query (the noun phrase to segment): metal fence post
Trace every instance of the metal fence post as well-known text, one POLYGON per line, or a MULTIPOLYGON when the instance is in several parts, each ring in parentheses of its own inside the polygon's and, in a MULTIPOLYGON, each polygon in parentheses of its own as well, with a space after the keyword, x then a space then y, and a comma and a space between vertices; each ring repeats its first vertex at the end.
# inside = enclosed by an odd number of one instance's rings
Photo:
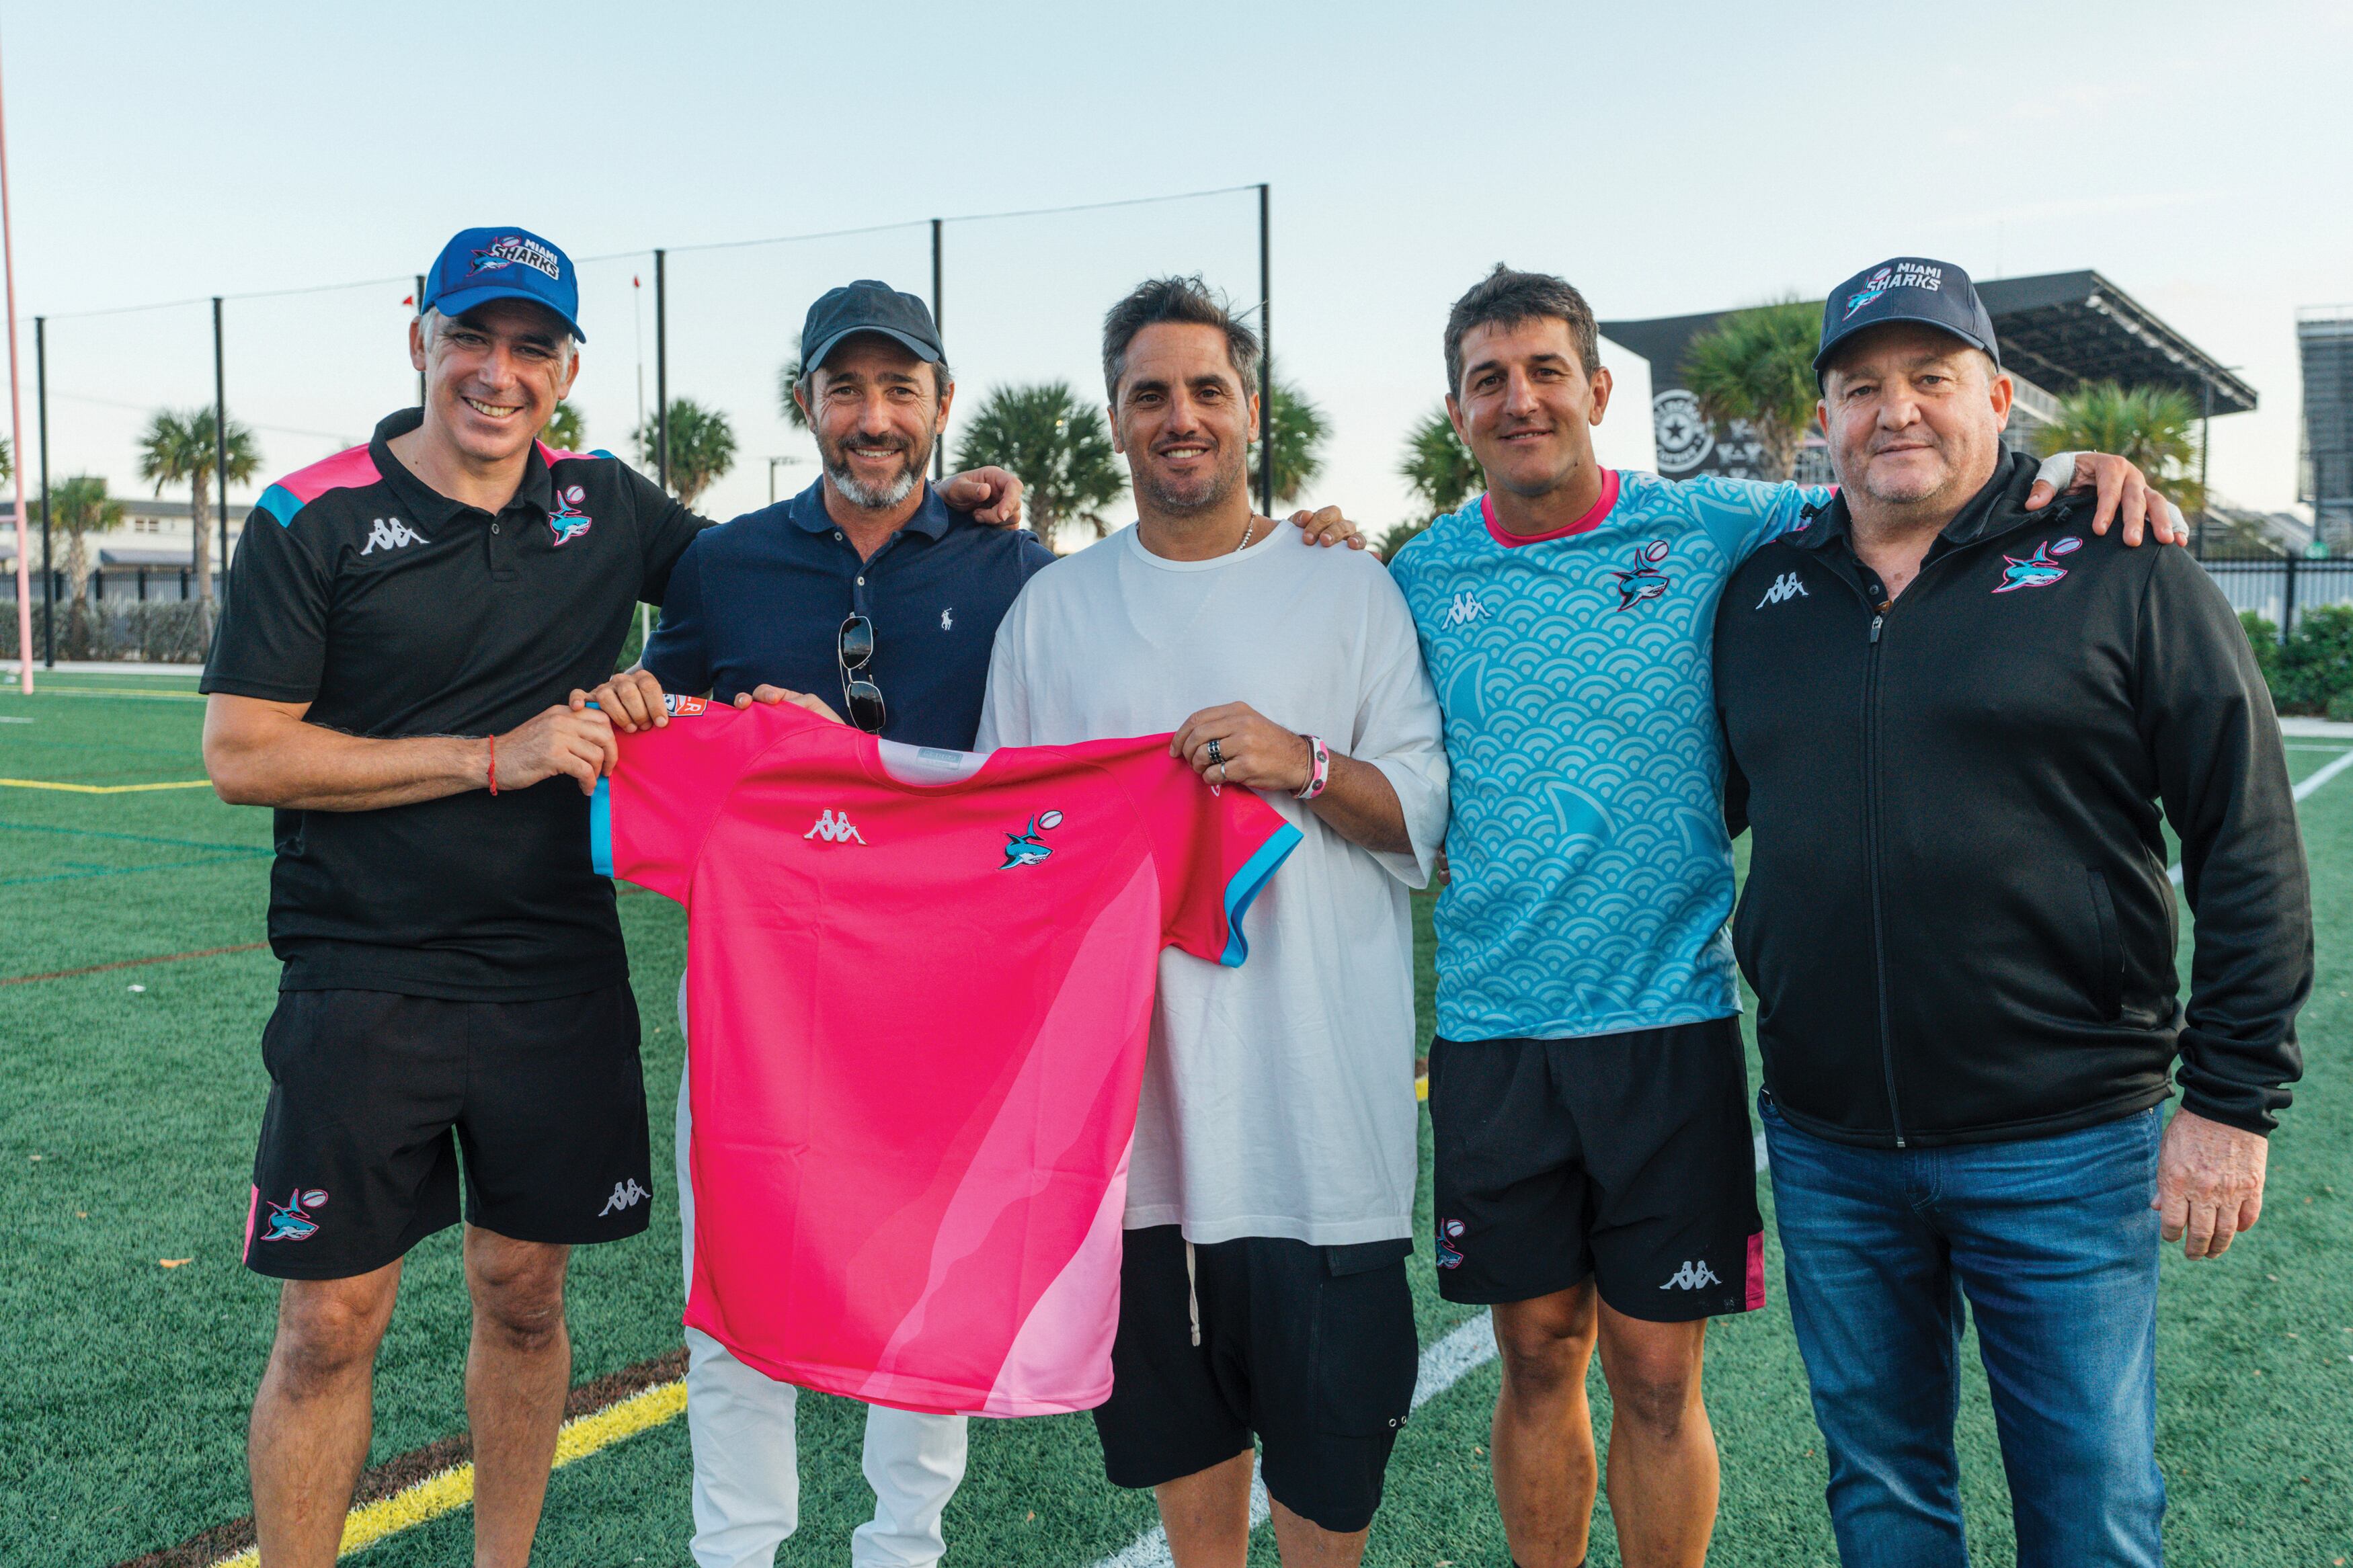
POLYGON ((1271 362, 1270 185, 1264 182, 1258 185, 1261 290, 1261 495, 1263 512, 1271 520, 1275 503, 1274 419, 1274 388, 1271 362))
POLYGON ((656 352, 657 407, 656 412, 656 459, 659 483, 666 492, 670 487, 670 402, 667 393, 666 274, 666 251, 659 248, 654 252, 656 280, 657 338, 656 352))
MULTIPOLYGON (((934 216, 931 221, 932 263, 932 303, 934 329, 944 342, 943 321, 943 220, 934 216)), ((934 479, 937 480, 944 478, 946 436, 944 426, 935 439, 934 456, 934 479)))
POLYGON ((2284 647, 2292 637, 2295 607, 2295 592, 2297 570, 2297 558, 2292 551, 2284 557, 2284 602, 2280 636, 2284 647))
POLYGON ((46 317, 36 317, 37 384, 37 419, 38 437, 38 469, 41 492, 44 628, 44 658, 46 667, 55 668, 55 584, 51 548, 50 498, 46 390, 46 317))

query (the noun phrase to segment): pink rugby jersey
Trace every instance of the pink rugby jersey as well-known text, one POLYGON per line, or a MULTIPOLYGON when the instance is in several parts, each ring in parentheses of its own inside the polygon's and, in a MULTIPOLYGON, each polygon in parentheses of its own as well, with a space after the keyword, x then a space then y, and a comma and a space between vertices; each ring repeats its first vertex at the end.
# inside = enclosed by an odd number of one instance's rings
POLYGON ((620 737, 620 763, 591 804, 596 868, 680 900, 689 910, 688 1002, 696 1230, 687 1321, 779 1381, 912 1410, 1023 1415, 1087 1409, 1109 1396, 1127 1161, 1162 947, 1234 966, 1245 959, 1242 914, 1300 835, 1248 789, 1213 793, 1156 736, 974 753, 902 747, 784 705, 736 709, 677 698, 669 727, 620 737))

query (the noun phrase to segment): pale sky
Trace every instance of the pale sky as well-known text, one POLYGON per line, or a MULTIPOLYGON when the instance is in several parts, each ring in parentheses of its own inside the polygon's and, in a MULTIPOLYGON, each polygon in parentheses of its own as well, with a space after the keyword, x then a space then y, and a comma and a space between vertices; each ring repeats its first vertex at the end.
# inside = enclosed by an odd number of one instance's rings
MULTIPOLYGON (((2212 482, 2232 500, 2272 509, 2293 500, 2298 424, 2295 308, 2353 300, 2353 207, 2344 170, 2353 10, 2341 5, 621 5, 0 4, 19 316, 50 321, 51 477, 94 470, 132 488, 131 441, 150 409, 211 398, 209 305, 80 318, 105 308, 383 279, 351 289, 227 303, 230 412, 259 428, 267 478, 348 445, 415 394, 403 338, 406 281, 460 226, 516 223, 582 258, 910 221, 905 229, 820 242, 672 255, 670 388, 730 412, 743 456, 702 509, 721 517, 766 500, 772 455, 786 494, 810 480, 809 447, 777 417, 774 375, 814 294, 858 275, 929 292, 928 218, 1272 183, 1275 353, 1335 428, 1318 495, 1381 530, 1409 511, 1395 469, 1404 433, 1444 392, 1439 338, 1448 303, 1497 259, 1568 276, 1605 319, 1687 313, 1826 289, 1889 254, 1930 254, 1989 278, 2094 267, 2256 386, 2260 410, 2216 422, 2212 482)), ((1258 297, 1254 195, 948 227, 944 332, 967 410, 993 384, 1059 376, 1099 397, 1096 334, 1104 307, 1146 274, 1199 269, 1247 305, 1258 297)), ((638 408, 638 303, 651 400, 652 264, 647 254, 584 264, 584 405, 592 444, 623 450, 638 408)), ((33 342, 22 334, 29 447, 33 342)))

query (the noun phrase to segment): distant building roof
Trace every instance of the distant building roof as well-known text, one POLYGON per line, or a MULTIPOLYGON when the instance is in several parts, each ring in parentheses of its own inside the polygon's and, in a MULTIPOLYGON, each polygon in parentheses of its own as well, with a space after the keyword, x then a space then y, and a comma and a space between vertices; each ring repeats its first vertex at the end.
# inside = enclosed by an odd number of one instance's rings
MULTIPOLYGON (((1994 324, 2005 367, 2054 393, 2065 394, 2086 381, 2114 380, 2128 385, 2151 384, 2178 387, 2201 402, 2210 386, 2214 415, 2252 411, 2257 405, 2257 391, 2094 269, 1979 282, 1976 286, 1994 324)), ((1678 384, 1681 363, 1691 339, 1710 329, 1726 310, 1696 315, 1599 323, 1600 331, 1651 361, 1656 387, 1678 384)))

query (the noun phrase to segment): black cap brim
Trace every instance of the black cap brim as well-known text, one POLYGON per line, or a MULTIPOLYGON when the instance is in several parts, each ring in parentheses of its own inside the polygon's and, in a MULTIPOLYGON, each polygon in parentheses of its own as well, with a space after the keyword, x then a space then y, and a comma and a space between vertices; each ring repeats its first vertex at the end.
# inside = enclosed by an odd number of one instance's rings
POLYGON ((1977 335, 1942 322, 1911 316, 1880 318, 1858 322, 1843 330, 1820 346, 1812 363, 1819 383, 1829 361, 1848 340, 1878 327, 1907 324, 1921 326, 1947 333, 1988 354, 2000 367, 2000 354, 1997 345, 1980 340, 1977 335))

